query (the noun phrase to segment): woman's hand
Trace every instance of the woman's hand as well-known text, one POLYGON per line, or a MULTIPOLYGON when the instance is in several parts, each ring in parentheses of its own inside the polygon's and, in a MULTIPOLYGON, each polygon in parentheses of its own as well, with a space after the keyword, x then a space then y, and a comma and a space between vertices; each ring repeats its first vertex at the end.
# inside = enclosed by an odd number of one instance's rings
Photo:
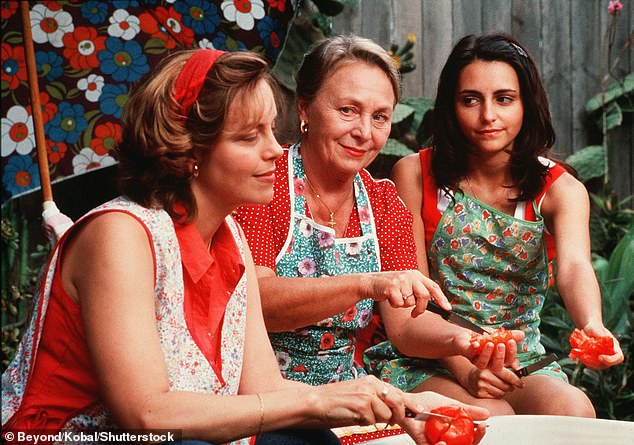
POLYGON ((411 314, 413 318, 425 312, 428 301, 432 299, 443 308, 450 310, 451 306, 437 283, 427 277, 417 270, 408 270, 404 271, 391 271, 362 274, 360 282, 362 298, 371 298, 378 302, 387 301, 392 307, 399 308, 413 308, 411 314))
POLYGON ((471 367, 462 378, 457 378, 460 382, 468 391, 472 396, 480 398, 491 398, 500 399, 507 393, 515 390, 515 388, 524 388, 525 382, 509 369, 505 368, 494 371, 490 369, 480 369, 476 367, 471 367))
MULTIPOLYGON (((416 413, 423 411, 429 411, 439 407, 453 405, 462 407, 475 420, 484 420, 489 417, 489 413, 486 409, 465 404, 438 394, 431 392, 424 392, 420 393, 404 394, 405 402, 410 409, 416 413)), ((407 432, 417 445, 425 445, 429 444, 424 432, 426 422, 412 418, 406 418, 398 419, 398 424, 407 432)), ((474 444, 479 443, 486 431, 486 425, 480 424, 477 428, 474 444)))
POLYGON ((470 360, 477 368, 498 371, 506 367, 517 369, 519 362, 517 359, 517 343, 524 339, 524 333, 519 330, 506 331, 512 336, 512 340, 502 343, 496 345, 492 342, 486 343, 478 353, 480 344, 475 344, 471 341, 473 333, 465 329, 464 331, 454 336, 454 342, 462 355, 470 360))
POLYGON ((599 355, 598 358, 600 362, 600 366, 591 366, 592 369, 605 369, 619 364, 624 361, 624 356, 619 342, 609 330, 600 322, 590 322, 583 327, 583 332, 589 336, 594 336, 603 337, 607 336, 613 338, 614 349, 615 353, 611 355, 599 355))
POLYGON ((321 412, 319 418, 330 427, 337 427, 353 425, 371 425, 377 423, 394 423, 394 411, 399 412, 404 418, 403 392, 371 375, 359 379, 322 385, 315 388, 320 398, 319 408, 321 412))
MULTIPOLYGON (((353 425, 372 425, 378 423, 399 424, 410 435, 417 445, 428 445, 424 432, 425 422, 420 420, 406 417, 406 408, 415 413, 436 408, 441 406, 456 405, 462 406, 475 420, 484 420, 490 415, 486 409, 463 404, 454 400, 432 392, 427 392, 411 394, 403 392, 397 388, 372 376, 368 376, 360 379, 323 385, 314 389, 319 397, 318 409, 320 410, 319 418, 330 427, 337 427, 353 425)), ((478 428, 475 444, 479 442, 485 431, 483 425, 478 428)))

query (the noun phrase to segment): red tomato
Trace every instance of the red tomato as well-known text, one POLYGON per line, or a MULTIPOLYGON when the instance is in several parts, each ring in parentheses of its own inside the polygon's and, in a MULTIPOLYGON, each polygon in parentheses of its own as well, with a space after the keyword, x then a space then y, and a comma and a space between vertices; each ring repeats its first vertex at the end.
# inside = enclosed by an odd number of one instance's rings
POLYGON ((479 343, 478 354, 480 354, 487 343, 490 342, 496 345, 501 343, 505 344, 509 341, 514 339, 511 332, 502 327, 502 328, 497 329, 490 333, 486 334, 473 334, 470 340, 471 344, 479 343))
POLYGON ((570 343, 572 348, 569 357, 574 360, 579 360, 587 366, 596 367, 601 366, 598 355, 612 355, 615 353, 613 340, 610 336, 596 337, 588 336, 585 332, 575 328, 569 338, 570 343))
POLYGON ((432 410, 431 412, 451 417, 453 420, 449 421, 442 419, 431 417, 426 421, 425 430, 426 437, 433 445, 443 440, 448 445, 471 445, 475 437, 475 427, 472 417, 465 412, 463 408, 456 406, 444 406, 432 410))

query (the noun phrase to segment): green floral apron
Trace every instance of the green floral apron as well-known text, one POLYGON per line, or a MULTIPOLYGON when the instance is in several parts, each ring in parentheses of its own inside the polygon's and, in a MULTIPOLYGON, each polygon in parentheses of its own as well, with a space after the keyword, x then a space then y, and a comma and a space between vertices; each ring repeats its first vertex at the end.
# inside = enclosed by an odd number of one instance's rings
MULTIPOLYGON (((344 274, 363 273, 380 271, 379 250, 372 213, 366 190, 359 175, 354 178, 354 193, 360 221, 362 236, 355 238, 335 238, 334 230, 319 224, 306 216, 306 202, 304 194, 304 171, 298 145, 291 147, 289 156, 290 202, 292 213, 287 240, 276 261, 277 276, 288 277, 326 277, 344 274)), ((269 333, 284 378, 305 382, 314 386, 336 381, 353 379, 365 374, 364 369, 355 365, 354 356, 357 330, 367 325, 372 317, 373 299, 366 299, 342 312, 313 325, 289 332, 269 333)), ((329 298, 338 298, 334 294, 329 298)))
MULTIPOLYGON (((548 289, 549 276, 546 252, 543 239, 544 222, 533 202, 538 221, 534 222, 522 220, 497 210, 466 194, 456 193, 443 214, 428 249, 428 254, 431 278, 438 282, 452 304, 455 312, 465 316, 477 324, 490 329, 501 328, 523 330, 526 338, 518 344, 518 358, 522 366, 531 363, 546 352, 540 342, 539 317, 548 289)), ((405 390, 411 390, 433 375, 449 373, 437 361, 415 359, 403 356, 387 341, 367 350, 364 360, 371 371, 405 390)), ((537 371, 566 380, 566 376, 556 363, 537 371)))

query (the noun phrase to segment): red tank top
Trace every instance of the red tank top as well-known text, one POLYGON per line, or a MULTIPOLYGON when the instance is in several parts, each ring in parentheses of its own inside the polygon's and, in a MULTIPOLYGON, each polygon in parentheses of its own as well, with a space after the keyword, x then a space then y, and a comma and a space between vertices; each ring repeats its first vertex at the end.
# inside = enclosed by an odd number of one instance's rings
POLYGON ((76 413, 88 409, 99 400, 98 386, 86 344, 79 306, 63 289, 59 262, 54 274, 48 309, 42 332, 36 361, 20 408, 7 425, 7 429, 24 430, 44 429, 57 431, 76 413))
MULTIPOLYGON (((59 257, 53 277, 51 292, 36 359, 19 408, 2 430, 26 431, 45 430, 56 433, 71 419, 80 413, 92 411, 93 405, 97 407, 102 401, 99 391, 99 386, 89 354, 79 305, 64 290, 61 277, 61 267, 67 235, 60 241, 59 257)), ((221 375, 219 331, 222 327, 226 305, 244 271, 244 266, 237 246, 227 225, 222 225, 214 239, 211 251, 207 249, 192 223, 185 226, 175 225, 184 273, 184 311, 190 333, 214 368, 221 375), (213 333, 211 338, 206 337, 208 331, 213 333)), ((152 235, 144 225, 149 240, 152 235)))

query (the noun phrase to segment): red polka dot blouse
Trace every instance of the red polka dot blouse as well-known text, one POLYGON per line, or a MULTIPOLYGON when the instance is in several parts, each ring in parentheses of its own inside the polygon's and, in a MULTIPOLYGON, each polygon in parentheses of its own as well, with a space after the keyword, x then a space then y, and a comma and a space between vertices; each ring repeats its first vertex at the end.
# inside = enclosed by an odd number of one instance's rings
MULTIPOLYGON (((362 170, 360 174, 367 191, 375 222, 380 251, 381 269, 385 271, 417 269, 416 251, 412 228, 412 215, 399 197, 393 182, 384 179, 376 180, 366 170, 362 170)), ((275 259, 282 248, 288 234, 291 214, 288 184, 288 149, 277 162, 276 179, 274 187, 274 196, 271 202, 265 205, 252 205, 240 207, 234 215, 245 232, 256 265, 268 267, 275 271, 275 259)), ((356 237, 362 235, 356 205, 351 214, 345 237, 356 237)), ((309 208, 306 215, 310 217, 309 208)))

